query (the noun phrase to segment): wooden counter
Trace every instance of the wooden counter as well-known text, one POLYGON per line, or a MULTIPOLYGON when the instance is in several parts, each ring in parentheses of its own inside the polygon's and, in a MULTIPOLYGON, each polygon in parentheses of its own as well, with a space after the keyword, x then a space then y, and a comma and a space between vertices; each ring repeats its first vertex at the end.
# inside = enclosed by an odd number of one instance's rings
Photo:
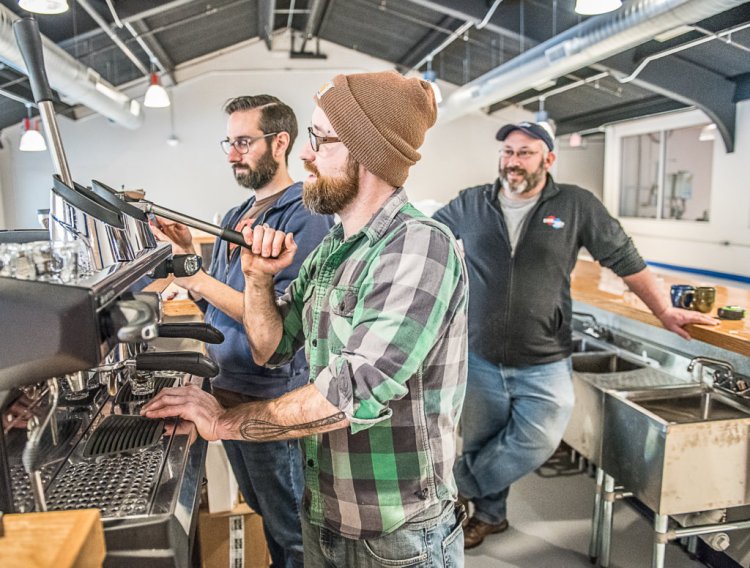
POLYGON ((105 557, 105 540, 99 510, 89 509, 85 510, 58 511, 39 513, 11 514, 3 516, 5 535, 0 538, 0 565, 4 568, 86 568, 101 567, 105 557))
MULTIPOLYGON (((572 296, 574 300, 642 322, 660 327, 660 322, 634 294, 628 290, 623 281, 609 270, 601 267, 598 263, 589 260, 579 259, 572 276, 572 296)), ((687 329, 693 338, 721 348, 745 355, 750 355, 750 316, 746 316, 742 321, 719 320, 718 326, 691 325, 687 329)), ((717 308, 728 305, 737 305, 750 310, 750 291, 724 286, 716 286, 716 301, 710 315, 716 317, 717 308)), ((652 269, 656 275, 664 293, 668 298, 671 284, 688 284, 696 286, 714 285, 713 283, 691 276, 679 276, 652 269)))

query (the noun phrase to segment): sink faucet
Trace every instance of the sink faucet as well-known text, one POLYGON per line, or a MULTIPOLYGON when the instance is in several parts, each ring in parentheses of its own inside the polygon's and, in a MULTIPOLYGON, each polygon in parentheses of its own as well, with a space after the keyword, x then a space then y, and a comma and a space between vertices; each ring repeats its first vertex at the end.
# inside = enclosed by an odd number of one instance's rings
POLYGON ((591 322, 589 326, 583 329, 583 332, 596 338, 601 339, 607 342, 612 342, 614 338, 610 330, 599 323, 593 314, 574 311, 572 313, 574 317, 581 319, 585 318, 591 320, 591 322))
POLYGON ((707 384, 710 386, 719 386, 733 391, 744 390, 739 388, 735 380, 733 364, 709 357, 698 356, 693 358, 688 364, 687 371, 692 372, 697 364, 707 365, 715 368, 712 381, 707 384))

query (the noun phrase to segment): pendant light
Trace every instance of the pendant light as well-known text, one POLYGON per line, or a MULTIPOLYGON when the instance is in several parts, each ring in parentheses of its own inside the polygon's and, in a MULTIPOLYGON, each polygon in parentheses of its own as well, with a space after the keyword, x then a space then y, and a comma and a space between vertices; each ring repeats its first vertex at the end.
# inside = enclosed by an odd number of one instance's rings
POLYGON ((143 106, 151 108, 165 108, 170 106, 170 100, 166 89, 160 84, 158 75, 153 71, 150 75, 150 84, 145 94, 143 106))
POLYGON ((22 124, 23 134, 20 139, 19 150, 26 152, 38 152, 47 150, 45 139, 38 130, 38 119, 37 122, 36 127, 32 124, 31 113, 31 105, 27 103, 27 112, 28 116, 24 118, 22 124))
POLYGON ((59 14, 68 11, 69 7, 66 0, 18 0, 19 7, 29 12, 44 14, 59 14))
POLYGON ((623 1, 619 0, 576 0, 575 12, 582 15, 594 15, 601 14, 613 11, 621 7, 623 1))

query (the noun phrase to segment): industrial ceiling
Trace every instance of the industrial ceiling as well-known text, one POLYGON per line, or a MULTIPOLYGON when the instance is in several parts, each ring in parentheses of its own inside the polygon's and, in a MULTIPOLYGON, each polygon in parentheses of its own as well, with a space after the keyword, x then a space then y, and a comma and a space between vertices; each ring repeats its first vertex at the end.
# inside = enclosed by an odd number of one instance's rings
MULTIPOLYGON (((155 68, 168 84, 174 81, 173 70, 200 57, 254 38, 263 39, 270 50, 277 33, 290 29, 294 39, 290 57, 326 57, 318 38, 391 62, 398 71, 425 70, 429 63, 439 79, 460 87, 444 104, 446 120, 478 108, 489 114, 512 104, 534 111, 545 110, 556 123, 558 134, 595 132, 607 123, 688 107, 702 108, 718 125, 728 151, 733 150, 735 104, 750 97, 750 2, 741 0, 626 0, 617 12, 587 18, 574 13, 575 0, 207 0, 176 0, 156 3, 144 0, 70 0, 71 10, 61 15, 37 16, 42 35, 65 56, 115 88, 134 84, 155 68)), ((33 99, 23 66, 0 50, 0 113, 0 129, 18 123, 26 113, 24 102, 33 99)), ((0 19, 13 20, 24 13, 14 0, 0 0, 0 19)), ((80 103, 61 89, 57 111, 75 117, 73 105, 80 103)), ((11 32, 0 27, 0 41, 11 32)))

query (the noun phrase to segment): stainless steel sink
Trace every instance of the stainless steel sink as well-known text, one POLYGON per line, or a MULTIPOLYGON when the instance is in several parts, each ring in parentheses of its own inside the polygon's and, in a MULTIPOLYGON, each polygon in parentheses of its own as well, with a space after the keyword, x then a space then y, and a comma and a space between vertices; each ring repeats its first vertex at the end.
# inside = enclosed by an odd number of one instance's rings
POLYGON ((670 515, 750 504, 750 408, 740 399, 714 391, 709 391, 699 385, 630 391, 609 391, 605 392, 601 466, 604 470, 657 514, 670 515))
POLYGON ((740 400, 722 393, 696 385, 691 387, 675 388, 630 392, 623 395, 645 410, 668 422, 676 424, 704 421, 723 420, 746 417, 750 415, 750 408, 744 406, 740 400))
POLYGON ((602 351, 575 353, 572 358, 573 374, 573 383, 575 395, 575 406, 564 435, 563 440, 581 455, 596 464, 601 462, 601 437, 603 413, 604 393, 610 382, 619 388, 632 381, 641 384, 637 377, 645 365, 623 357, 615 352, 605 352, 603 347, 596 345, 602 351))
POLYGON ((598 353, 584 353, 573 357, 572 363, 574 372, 585 373, 613 373, 631 371, 645 367, 645 363, 639 363, 621 356, 616 353, 608 352, 602 352, 598 353))
POLYGON ((597 343, 593 340, 587 337, 578 336, 574 336, 572 340, 572 351, 574 354, 588 352, 601 352, 606 350, 606 347, 597 343))

